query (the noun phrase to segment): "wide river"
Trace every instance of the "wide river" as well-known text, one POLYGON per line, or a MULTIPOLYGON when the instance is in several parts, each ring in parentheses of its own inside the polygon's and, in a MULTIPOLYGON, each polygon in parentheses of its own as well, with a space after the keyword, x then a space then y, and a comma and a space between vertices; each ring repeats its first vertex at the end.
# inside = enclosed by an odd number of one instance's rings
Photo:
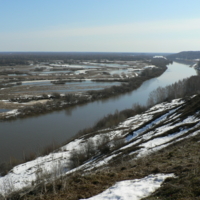
POLYGON ((7 122, 0 122, 0 162, 8 159, 11 157, 22 158, 23 155, 32 152, 36 152, 48 145, 54 143, 61 144, 76 134, 80 130, 92 126, 100 119, 109 113, 113 113, 117 110, 120 111, 127 108, 131 108, 134 103, 146 104, 150 92, 160 86, 163 87, 177 81, 197 74, 195 70, 187 65, 176 63, 175 62, 171 65, 169 65, 165 73, 159 77, 147 81, 142 84, 140 88, 132 92, 112 98, 97 101, 79 106, 77 106, 60 111, 53 112, 35 117, 29 117, 25 119, 19 119, 7 122))

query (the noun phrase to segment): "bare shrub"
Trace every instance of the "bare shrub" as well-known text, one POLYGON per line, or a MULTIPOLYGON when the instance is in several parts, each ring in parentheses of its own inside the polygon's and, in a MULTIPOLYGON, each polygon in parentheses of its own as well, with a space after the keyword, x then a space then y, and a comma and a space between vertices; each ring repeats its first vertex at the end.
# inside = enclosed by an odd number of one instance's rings
POLYGON ((160 87, 150 93, 147 103, 148 107, 150 107, 158 103, 165 101, 169 101, 173 99, 179 98, 183 98, 183 97, 192 95, 200 92, 200 77, 198 76, 193 76, 187 79, 184 79, 175 83, 170 85, 163 88, 160 87))
MULTIPOLYGON (((132 107, 134 114, 141 114, 143 112, 147 109, 146 106, 143 106, 138 104, 134 104, 132 107)), ((133 113, 130 113, 129 116, 130 118, 133 114, 133 113)), ((128 114, 129 113, 125 114, 128 115, 128 114)))
POLYGON ((58 92, 54 92, 50 95, 54 98, 59 99, 60 98, 60 94, 58 92))
POLYGON ((65 94, 63 98, 64 98, 64 100, 68 102, 72 102, 76 100, 76 96, 73 94, 65 94))
POLYGON ((96 152, 96 147, 93 141, 93 140, 89 139, 91 140, 89 140, 81 147, 79 148, 81 149, 75 150, 71 153, 71 155, 69 160, 70 162, 70 166, 68 166, 72 169, 77 167, 81 165, 88 160, 95 156, 95 155, 97 151, 96 152))
POLYGON ((61 187, 65 187, 65 182, 63 177, 64 173, 63 172, 63 168, 60 161, 59 160, 55 161, 54 154, 51 154, 51 160, 53 164, 52 165, 50 170, 47 170, 47 169, 43 167, 38 163, 36 172, 35 173, 36 176, 35 181, 32 182, 32 186, 36 185, 40 185, 41 193, 41 194, 45 194, 47 191, 47 185, 48 187, 50 186, 54 194, 58 193, 57 192, 57 183, 59 182, 61 185, 61 187))
POLYGON ((47 99, 49 98, 47 94, 43 93, 45 94, 42 94, 42 98, 47 99))
POLYGON ((42 71, 46 69, 46 67, 37 67, 33 70, 35 71, 39 71, 38 72, 42 71))
POLYGON ((81 150, 75 150, 72 152, 71 153, 69 160, 70 161, 69 166, 70 170, 71 169, 75 168, 81 165, 87 160, 86 158, 85 151, 84 153, 83 149, 79 149, 81 150))
POLYGON ((21 85, 23 83, 21 82, 17 82, 16 85, 21 85))
POLYGON ((123 146, 125 142, 123 138, 115 137, 112 141, 113 147, 114 149, 118 149, 123 146))
POLYGON ((41 103, 37 103, 31 106, 23 107, 18 109, 19 112, 23 114, 21 115, 33 114, 42 113, 48 110, 46 105, 41 103))
POLYGON ((35 153, 29 153, 28 155, 24 155, 24 162, 27 162, 33 160, 37 157, 37 154, 35 153))
POLYGON ((108 136, 106 135, 102 136, 97 142, 97 147, 101 154, 106 154, 110 152, 110 140, 108 136))
POLYGON ((49 154, 50 153, 54 151, 60 147, 60 145, 59 145, 54 142, 52 144, 48 145, 42 149, 40 155, 44 156, 49 154))
POLYGON ((35 113, 44 113, 42 112, 46 111, 46 107, 45 104, 39 103, 35 104, 34 103, 33 108, 35 113))
POLYGON ((91 139, 89 139, 85 145, 84 147, 86 156, 88 159, 92 157, 96 154, 96 147, 93 140, 91 139))

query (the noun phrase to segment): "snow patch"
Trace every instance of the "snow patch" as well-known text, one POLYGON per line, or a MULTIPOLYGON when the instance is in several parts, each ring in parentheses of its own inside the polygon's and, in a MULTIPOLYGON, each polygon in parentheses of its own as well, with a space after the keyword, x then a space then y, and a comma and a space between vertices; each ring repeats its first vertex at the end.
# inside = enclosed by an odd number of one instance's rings
POLYGON ((157 174, 155 175, 150 175, 141 179, 129 180, 118 182, 113 186, 106 190, 102 193, 88 199, 91 200, 140 200, 140 199, 148 196, 161 186, 165 179, 169 177, 175 177, 174 174, 157 174))
POLYGON ((162 58, 167 60, 167 58, 163 56, 155 56, 152 58, 162 58))

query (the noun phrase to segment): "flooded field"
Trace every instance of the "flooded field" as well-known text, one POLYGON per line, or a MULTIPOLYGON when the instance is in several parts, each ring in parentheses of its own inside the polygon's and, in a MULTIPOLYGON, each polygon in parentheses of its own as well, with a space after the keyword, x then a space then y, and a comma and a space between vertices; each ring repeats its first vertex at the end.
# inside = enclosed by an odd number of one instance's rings
MULTIPOLYGON (((64 93, 84 92, 90 90, 98 90, 110 87, 114 85, 120 85, 122 80, 123 81, 126 79, 138 76, 148 64, 141 61, 133 62, 134 61, 128 62, 116 62, 102 63, 84 62, 77 64, 68 65, 64 64, 42 64, 33 65, 8 67, 9 66, 1 67, 0 70, 0 100, 4 100, 10 98, 16 97, 22 95, 29 95, 33 94, 35 95, 43 93, 48 94, 53 92, 64 93)), ((3 109, 1 106, 0 104, 0 108, 3 109)))
POLYGON ((90 90, 97 90, 102 89, 113 86, 114 85, 119 85, 122 83, 118 82, 96 82, 89 80, 85 80, 87 81, 77 81, 67 82, 61 85, 56 85, 52 83, 50 82, 52 81, 28 81, 22 82, 22 85, 20 86, 16 86, 8 89, 4 89, 4 93, 5 92, 8 90, 13 93, 24 93, 29 94, 36 93, 34 94, 41 93, 47 93, 56 92, 63 93, 74 92, 78 92, 90 90))

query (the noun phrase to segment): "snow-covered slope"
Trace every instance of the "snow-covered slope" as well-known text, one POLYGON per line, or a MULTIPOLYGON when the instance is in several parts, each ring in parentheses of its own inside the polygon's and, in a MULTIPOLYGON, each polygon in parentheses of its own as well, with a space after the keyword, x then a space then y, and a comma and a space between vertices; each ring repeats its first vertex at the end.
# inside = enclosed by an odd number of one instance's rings
POLYGON ((104 167, 115 160, 123 156, 127 156, 131 155, 134 159, 147 155, 186 138, 199 134, 200 120, 199 112, 200 114, 199 105, 200 97, 196 95, 187 100, 177 99, 169 103, 162 103, 153 107, 142 114, 134 116, 121 123, 116 127, 109 129, 99 130, 98 132, 85 135, 78 138, 64 146, 57 151, 48 155, 49 156, 40 157, 32 161, 16 166, 5 176, 0 178, 0 192, 3 196, 15 191, 35 186, 42 181, 44 183, 52 181, 52 180, 64 175, 70 174, 77 170, 83 170, 89 172, 98 167, 104 167), (74 152, 78 150, 82 151, 86 146, 87 144, 92 142, 95 147, 95 154, 93 154, 81 165, 73 169, 70 169, 71 163, 70 157, 74 152), (109 151, 103 153, 98 149, 100 140, 106 137, 107 141, 105 145, 109 146, 109 151))

